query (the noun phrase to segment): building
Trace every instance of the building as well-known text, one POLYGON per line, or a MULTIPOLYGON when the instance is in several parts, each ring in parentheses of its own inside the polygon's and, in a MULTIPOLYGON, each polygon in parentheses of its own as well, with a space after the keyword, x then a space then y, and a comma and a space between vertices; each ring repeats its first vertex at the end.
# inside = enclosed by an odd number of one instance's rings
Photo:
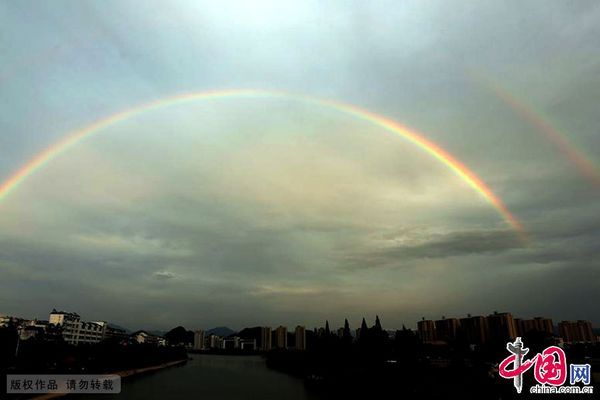
POLYGON ((1 316, 0 317, 0 327, 6 327, 11 326, 18 327, 22 325, 25 320, 21 318, 11 316, 3 315, 1 316))
POLYGON ((278 326, 280 327, 276 328, 275 335, 276 342, 274 347, 286 349, 287 347, 287 328, 283 326, 278 326))
POLYGON ((69 313, 61 311, 56 311, 54 308, 49 317, 49 323, 53 324, 62 328, 62 334, 65 341, 72 344, 77 340, 75 339, 78 335, 80 316, 75 313, 69 313))
POLYGON ((257 348, 256 343, 256 339, 241 339, 239 343, 239 348, 244 351, 255 351, 257 348))
MULTIPOLYGON (((437 340, 436 331, 436 326, 434 320, 427 320, 423 319, 417 323, 417 331, 420 338, 422 342, 427 343, 432 343, 437 340)), ((357 331, 357 335, 361 332, 357 331)))
POLYGON ((44 330, 33 326, 27 326, 29 325, 21 327, 18 331, 20 341, 21 340, 27 340, 31 338, 38 338, 42 336, 44 332, 44 330))
POLYGON ((128 336, 127 332, 125 329, 109 324, 106 326, 104 338, 109 339, 126 339, 128 336))
POLYGON ((535 330, 539 332, 543 332, 552 335, 554 334, 554 326, 552 320, 553 319, 541 317, 535 317, 533 320, 533 325, 535 330))
POLYGON ((40 338, 46 340, 54 340, 59 339, 61 335, 60 329, 53 325, 50 325, 48 321, 42 321, 34 319, 35 320, 23 320, 20 324, 18 329, 19 335, 20 340, 26 340, 30 338, 40 338))
POLYGON ((107 323, 102 321, 94 322, 87 322, 81 321, 80 317, 77 313, 72 313, 54 310, 50 314, 49 323, 61 327, 64 340, 68 343, 73 345, 97 343, 104 339, 107 323))
POLYGON ((516 318, 514 319, 517 331, 518 336, 522 336, 530 332, 543 332, 553 336, 554 330, 553 324, 551 319, 547 318, 540 317, 536 317, 532 319, 520 319, 516 318))
POLYGON ((260 330, 260 349, 263 351, 267 351, 271 350, 272 346, 272 329, 269 327, 261 327, 260 330))
POLYGON ((222 349, 230 350, 239 349, 240 347, 240 337, 236 336, 232 337, 229 337, 222 340, 222 349))
POLYGON ((437 340, 440 340, 448 342, 455 340, 458 332, 460 328, 460 323, 458 319, 454 318, 448 318, 442 317, 443 319, 435 321, 435 328, 436 336, 437 340))
POLYGON ((465 318, 461 318, 460 321, 461 330, 465 336, 468 343, 478 345, 486 343, 489 335, 489 330, 487 320, 484 316, 473 316, 469 315, 465 318))
POLYGON ((296 326, 295 331, 295 349, 303 351, 306 350, 306 330, 304 326, 296 326))
POLYGON ((194 344, 193 346, 194 350, 204 350, 205 346, 204 341, 205 343, 205 335, 204 330, 196 330, 194 333, 194 344))
POLYGON ((509 340, 514 340, 518 336, 515 322, 511 313, 501 313, 495 312, 487 317, 487 321, 489 329, 489 339, 493 342, 505 342, 509 340))
POLYGON ((160 337, 151 334, 143 330, 134 332, 130 335, 132 339, 139 344, 165 345, 164 339, 160 337))
POLYGON ((223 347, 223 339, 220 337, 216 335, 212 334, 210 334, 207 341, 208 343, 208 347, 211 349, 222 349, 223 347))
POLYGON ((596 338, 593 332, 592 325, 590 321, 579 320, 577 321, 563 321, 559 323, 559 333, 561 337, 565 343, 576 343, 595 342, 596 338))

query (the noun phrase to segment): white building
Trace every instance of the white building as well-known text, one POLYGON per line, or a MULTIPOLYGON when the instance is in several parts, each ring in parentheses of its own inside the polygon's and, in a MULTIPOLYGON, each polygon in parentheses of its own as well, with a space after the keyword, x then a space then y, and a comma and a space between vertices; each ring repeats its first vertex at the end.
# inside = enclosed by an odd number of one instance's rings
POLYGON ((53 310, 50 314, 49 323, 62 327, 62 336, 66 342, 73 345, 98 343, 104 338, 107 325, 107 323, 102 321, 94 322, 87 322, 81 321, 79 314, 53 310))
POLYGON ((212 349, 222 349, 223 347, 223 339, 217 335, 211 334, 208 338, 208 347, 212 349))
POLYGON ((205 348, 204 344, 205 338, 205 334, 203 330, 196 330, 194 333, 194 350, 202 350, 205 348))
POLYGON ((153 344, 161 346, 161 345, 165 345, 166 341, 162 338, 151 334, 145 331, 141 330, 131 334, 132 339, 136 341, 139 344, 153 344))

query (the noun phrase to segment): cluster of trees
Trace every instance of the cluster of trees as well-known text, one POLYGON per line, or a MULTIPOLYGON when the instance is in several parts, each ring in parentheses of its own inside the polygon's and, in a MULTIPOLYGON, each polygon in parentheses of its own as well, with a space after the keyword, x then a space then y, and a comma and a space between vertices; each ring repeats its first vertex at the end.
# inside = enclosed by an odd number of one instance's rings
POLYGON ((393 334, 383 329, 380 319, 376 316, 374 325, 369 328, 364 317, 356 336, 353 335, 347 319, 345 320, 341 335, 332 333, 330 330, 328 321, 326 321, 324 329, 319 329, 316 333, 310 332, 307 336, 307 347, 309 354, 327 357, 344 357, 351 356, 369 362, 381 362, 404 357, 415 358, 422 345, 416 333, 404 327, 393 334))

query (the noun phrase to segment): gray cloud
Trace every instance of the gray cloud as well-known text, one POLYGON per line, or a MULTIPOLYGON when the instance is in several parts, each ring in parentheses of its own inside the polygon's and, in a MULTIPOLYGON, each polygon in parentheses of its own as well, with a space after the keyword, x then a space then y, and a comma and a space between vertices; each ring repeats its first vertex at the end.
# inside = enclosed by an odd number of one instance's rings
MULTIPOLYGON (((403 265, 402 263, 414 259, 445 258, 484 254, 486 255, 502 253, 525 246, 514 232, 510 231, 470 231, 439 234, 432 234, 423 239, 419 238, 417 243, 395 244, 396 240, 392 238, 385 241, 380 249, 364 255, 359 255, 351 261, 355 268, 360 268, 376 266, 387 266, 395 264, 403 265)), ((405 238, 401 237, 398 241, 403 242, 405 238)))
POLYGON ((174 273, 167 271, 157 271, 152 274, 155 279, 162 280, 171 280, 177 277, 174 273))
POLYGON ((72 309, 91 319, 108 319, 130 327, 166 328, 180 323, 188 326, 317 323, 346 315, 358 323, 361 317, 379 313, 388 326, 411 325, 423 315, 436 316, 507 309, 524 315, 544 313, 555 318, 588 318, 599 324, 596 251, 600 221, 598 190, 583 179, 561 152, 475 78, 479 75, 511 92, 553 126, 594 163, 599 163, 597 96, 599 92, 597 43, 600 27, 600 5, 590 0, 574 3, 518 2, 459 5, 442 2, 269 2, 177 2, 166 8, 159 2, 109 1, 100 6, 78 2, 66 8, 24 1, 0 4, 3 64, 0 68, 0 178, 8 177, 33 156, 69 132, 135 105, 178 93, 236 87, 263 87, 305 93, 353 103, 396 119, 441 145, 477 173, 521 221, 534 240, 524 247, 491 205, 441 163, 409 142, 361 120, 292 100, 247 98, 189 103, 160 108, 115 124, 58 155, 0 203, 0 296, 1 312, 43 317, 53 307, 72 309))

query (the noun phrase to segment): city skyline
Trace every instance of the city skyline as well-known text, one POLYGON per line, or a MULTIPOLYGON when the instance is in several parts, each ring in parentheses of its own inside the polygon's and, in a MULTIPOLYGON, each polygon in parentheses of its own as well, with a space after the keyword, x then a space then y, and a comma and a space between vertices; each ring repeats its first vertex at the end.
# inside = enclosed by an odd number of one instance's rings
MULTIPOLYGON (((454 322, 459 327, 468 320, 485 319, 508 316, 512 321, 507 324, 513 326, 514 332, 524 333, 531 329, 552 333, 559 332, 560 336, 564 333, 561 325, 577 324, 582 321, 591 324, 590 329, 598 330, 598 326, 588 319, 568 319, 556 320, 546 315, 526 316, 513 314, 509 311, 494 311, 478 315, 468 314, 452 315, 443 315, 435 317, 422 317, 418 320, 403 323, 399 326, 385 326, 384 330, 390 332, 407 329, 419 332, 424 329, 428 331, 435 330, 435 324, 444 323, 442 331, 447 332, 457 327, 451 327, 454 322)), ((383 318, 378 314, 371 317, 365 315, 355 322, 344 317, 339 325, 336 319, 329 318, 312 324, 300 321, 278 324, 265 322, 255 323, 244 326, 237 326, 223 322, 210 328, 205 325, 191 325, 184 323, 176 323, 177 327, 185 327, 195 332, 201 332, 203 336, 210 330, 230 329, 235 334, 245 329, 252 328, 270 329, 274 333, 281 328, 290 333, 287 329, 289 326, 293 330, 301 327, 308 331, 319 330, 330 327, 331 334, 335 335, 344 330, 345 324, 349 324, 350 331, 354 334, 364 321, 369 325, 375 324, 383 318)), ((129 332, 166 332, 176 326, 160 327, 139 326, 131 327, 125 322, 112 320, 105 316, 101 318, 85 318, 91 322, 81 322, 85 324, 96 324, 101 327, 117 329, 125 329, 129 332)), ((78 321, 82 318, 77 311, 69 311, 53 308, 50 314, 50 318, 25 316, 0 312, 0 319, 14 318, 27 321, 35 321, 55 323, 62 323, 65 316, 75 317, 78 321), (62 316, 59 322, 56 315, 62 316)), ((468 323, 462 328, 467 329, 473 329, 472 323, 468 323)), ((506 328, 496 329, 485 327, 491 331, 501 331, 506 328)))
POLYGON ((379 315, 386 325, 396 329, 427 317, 482 315, 509 310, 525 319, 545 315, 555 321, 587 319, 600 327, 598 260, 600 237, 600 152, 598 103, 600 58, 595 38, 600 34, 600 5, 592 1, 567 4, 546 2, 458 5, 444 2, 386 1, 349 7, 343 2, 228 2, 224 5, 182 0, 169 7, 154 1, 75 2, 66 7, 22 1, 0 3, 0 36, 5 37, 0 86, 0 313, 45 317, 49 306, 82 312, 90 321, 106 317, 127 327, 163 330, 173 326, 312 326, 328 319, 337 329, 346 317, 356 327, 364 317, 379 315))

